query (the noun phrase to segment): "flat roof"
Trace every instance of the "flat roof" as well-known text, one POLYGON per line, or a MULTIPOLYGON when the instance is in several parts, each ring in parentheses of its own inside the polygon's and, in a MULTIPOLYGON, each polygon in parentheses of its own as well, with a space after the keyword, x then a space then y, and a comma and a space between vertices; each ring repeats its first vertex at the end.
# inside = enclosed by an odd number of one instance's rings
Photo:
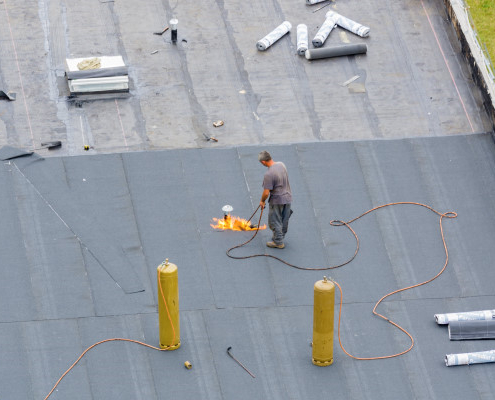
MULTIPOLYGON (((57 155, 87 154, 84 145, 91 147, 88 153, 108 153, 176 148, 230 147, 261 144, 278 144, 313 141, 338 141, 455 135, 492 131, 492 125, 484 110, 482 97, 471 77, 443 3, 431 1, 367 4, 354 0, 335 2, 314 13, 323 3, 308 7, 303 0, 293 0, 271 4, 237 0, 199 3, 158 1, 137 6, 130 0, 82 2, 71 4, 55 2, 41 3, 34 8, 31 2, 6 0, 1 8, 0 45, 0 90, 17 92, 17 101, 0 100, 0 144, 27 149, 39 148, 44 141, 63 140, 57 155), (121 56, 129 68, 130 90, 128 94, 69 97, 66 75, 66 58, 121 56), (325 47, 354 43, 366 43, 367 54, 310 61, 297 54, 296 31, 297 24, 306 23, 310 42, 324 21, 327 10, 332 10, 371 28, 369 37, 362 38, 337 26, 324 43, 325 47), (257 51, 256 42, 285 20, 291 22, 293 29, 265 52, 257 51), (178 42, 172 45, 170 30, 159 36, 173 16, 177 18, 178 42), (225 124, 217 129, 212 124, 220 119, 225 124), (218 142, 206 141, 204 134, 217 138, 218 142), (343 84, 358 76, 354 82, 343 84)), ((44 149, 44 156, 54 155, 44 149)))
POLYGON ((435 324, 435 313, 493 309, 494 253, 495 150, 489 120, 442 4, 430 1, 370 4, 355 1, 335 2, 318 11, 301 0, 278 3, 230 1, 204 2, 144 2, 138 6, 129 0, 65 3, 3 0, 0 15, 0 90, 17 92, 16 101, 0 100, 0 207, 2 214, 0 237, 0 399, 44 399, 61 376, 88 346, 109 338, 128 338, 158 347, 156 268, 167 258, 178 267, 181 348, 164 353, 121 340, 104 343, 90 350, 57 387, 49 399, 153 399, 172 398, 243 399, 303 399, 326 395, 352 399, 487 398, 495 389, 493 364, 446 368, 445 354, 493 349, 492 340, 450 342, 446 327, 435 324), (313 284, 327 275, 343 287, 342 344, 351 354, 365 358, 401 352, 411 344, 407 336, 370 312, 380 297, 399 288, 430 279, 441 270, 445 260, 438 215, 425 207, 409 204, 394 205, 371 212, 351 224, 359 238, 360 249, 352 263, 330 271, 301 271, 264 256, 234 261, 225 251, 250 239, 254 232, 216 231, 209 225, 227 203, 234 207, 233 214, 247 219, 258 206, 264 169, 257 160, 258 152, 267 149, 288 167, 293 194, 293 211, 284 251, 265 247, 271 231, 261 230, 249 244, 232 252, 236 256, 269 253, 302 267, 331 266, 346 262, 356 249, 355 239, 345 227, 330 226, 330 219, 348 221, 377 206, 395 202, 422 202, 440 213, 457 212, 457 218, 442 221, 449 257, 445 272, 429 284, 388 297, 377 310, 407 329, 415 340, 413 349, 402 357, 361 362, 344 355, 335 336, 333 366, 318 368, 311 363, 313 284), (130 93, 69 97, 65 72, 66 58, 121 55, 129 67, 130 93), (365 42, 368 54, 312 61, 296 55, 296 25, 306 23, 311 41, 329 8, 372 28, 368 38, 361 38, 335 27, 324 46, 365 42), (256 50, 256 42, 286 19, 294 29, 265 52, 256 50), (174 16, 179 20, 177 45, 172 44, 169 31, 157 36, 174 16), (255 375, 254 379, 227 354, 227 349, 255 375), (41 148, 49 141, 62 141, 57 149, 41 148))
POLYGON ((113 342, 96 346, 63 380, 52 398, 163 398, 167 396, 195 398, 307 398, 330 393, 341 397, 372 398, 475 397, 494 386, 492 365, 448 368, 443 363, 446 354, 490 349, 492 341, 449 342, 446 327, 435 324, 434 314, 493 308, 494 250, 490 243, 495 234, 492 209, 494 205, 494 144, 490 134, 435 138, 327 143, 306 143, 265 147, 253 146, 225 149, 193 149, 40 159, 34 155, 5 161, 0 171, 3 218, 0 247, 4 277, 1 281, 2 391, 3 398, 38 398, 45 396, 60 376, 89 345, 110 338, 128 338, 158 346, 156 268, 166 257, 179 268, 181 349, 163 353, 129 343, 113 342), (409 353, 391 360, 356 361, 343 354, 335 337, 333 365, 322 369, 311 364, 313 284, 328 274, 343 287, 342 341, 347 351, 359 357, 381 356, 406 350, 410 340, 403 333, 371 314, 375 302, 388 292, 429 279, 440 271, 446 259, 439 229, 439 215, 423 207, 404 203, 377 210, 352 223, 360 242, 359 254, 349 265, 330 271, 301 271, 265 257, 237 260, 226 257, 226 250, 249 239, 254 232, 215 231, 210 225, 213 217, 221 217, 224 203, 234 206, 234 214, 248 219, 258 204, 263 168, 257 160, 257 152, 266 148, 287 165, 294 194, 292 216, 284 250, 265 248, 271 232, 262 229, 251 243, 231 253, 237 256, 268 253, 305 268, 337 265, 352 256, 356 244, 348 229, 329 225, 331 219, 349 220, 374 207, 392 202, 419 202, 443 213, 456 211, 458 218, 442 220, 450 260, 444 273, 431 283, 387 298, 377 310, 410 331, 416 344, 409 353), (226 352, 227 347, 256 376, 253 380, 226 352), (184 361, 190 361, 194 368, 184 369, 184 361))

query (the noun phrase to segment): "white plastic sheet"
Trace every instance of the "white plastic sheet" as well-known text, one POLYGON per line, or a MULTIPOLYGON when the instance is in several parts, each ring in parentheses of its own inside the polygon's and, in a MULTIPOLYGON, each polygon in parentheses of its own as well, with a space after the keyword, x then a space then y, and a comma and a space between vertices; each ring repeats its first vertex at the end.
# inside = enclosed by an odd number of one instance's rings
POLYGON ((445 360, 446 366, 471 365, 471 364, 488 363, 495 362, 495 350, 490 350, 488 351, 477 352, 471 353, 447 354, 445 360))
POLYGON ((257 42, 257 46, 258 50, 263 51, 267 49, 287 33, 289 32, 292 27, 289 21, 285 21, 281 24, 271 32, 257 42))
POLYGON ((495 310, 483 310, 481 311, 474 311, 457 313, 437 314, 434 315, 437 324, 449 324, 450 321, 458 321, 481 320, 488 320, 495 319, 495 310))
POLYGON ((364 37, 368 37, 370 30, 370 28, 339 14, 331 10, 326 13, 326 18, 335 17, 337 18, 337 25, 359 36, 364 37))
POLYGON ((297 53, 300 55, 304 55, 306 50, 308 49, 308 30, 307 25, 303 24, 299 24, 297 27, 297 53))
POLYGON ((318 31, 314 38, 313 37, 312 43, 314 47, 320 47, 322 46, 334 27, 336 26, 339 15, 335 13, 329 16, 327 15, 325 20, 318 31))

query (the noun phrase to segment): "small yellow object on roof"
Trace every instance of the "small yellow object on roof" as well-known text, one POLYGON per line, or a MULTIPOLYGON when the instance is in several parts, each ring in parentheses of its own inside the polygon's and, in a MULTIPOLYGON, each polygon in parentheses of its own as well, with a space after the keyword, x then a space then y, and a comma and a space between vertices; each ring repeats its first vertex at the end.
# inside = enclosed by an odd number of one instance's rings
POLYGON ((85 59, 77 64, 78 69, 81 70, 99 69, 101 66, 101 62, 100 58, 96 57, 88 59, 85 59))

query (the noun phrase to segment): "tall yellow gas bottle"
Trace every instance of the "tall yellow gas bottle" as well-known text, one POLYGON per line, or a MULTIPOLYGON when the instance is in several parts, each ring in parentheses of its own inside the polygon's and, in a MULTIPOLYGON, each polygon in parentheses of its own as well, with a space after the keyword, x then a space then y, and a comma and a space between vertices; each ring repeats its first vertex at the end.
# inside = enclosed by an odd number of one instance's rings
POLYGON ((167 258, 163 263, 158 266, 157 271, 158 293, 159 338, 161 349, 173 350, 177 349, 181 346, 180 337, 179 304, 178 279, 178 274, 177 265, 170 263, 167 258))
POLYGON ((319 366, 327 366, 333 364, 333 349, 334 327, 335 284, 324 277, 324 279, 316 282, 314 285, 314 304, 313 327, 312 358, 313 364, 319 366))

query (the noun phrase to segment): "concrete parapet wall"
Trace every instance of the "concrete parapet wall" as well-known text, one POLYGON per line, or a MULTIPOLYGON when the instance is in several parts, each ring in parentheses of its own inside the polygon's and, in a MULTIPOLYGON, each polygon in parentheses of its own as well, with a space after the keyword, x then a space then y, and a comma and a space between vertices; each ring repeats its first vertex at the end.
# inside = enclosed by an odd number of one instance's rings
POLYGON ((466 12, 464 4, 462 0, 444 0, 448 17, 451 21, 461 44, 461 49, 470 66, 473 79, 482 92, 483 100, 483 104, 492 122, 492 127, 495 132, 495 84, 487 69, 485 63, 484 56, 476 41, 474 32, 469 22, 466 12))

